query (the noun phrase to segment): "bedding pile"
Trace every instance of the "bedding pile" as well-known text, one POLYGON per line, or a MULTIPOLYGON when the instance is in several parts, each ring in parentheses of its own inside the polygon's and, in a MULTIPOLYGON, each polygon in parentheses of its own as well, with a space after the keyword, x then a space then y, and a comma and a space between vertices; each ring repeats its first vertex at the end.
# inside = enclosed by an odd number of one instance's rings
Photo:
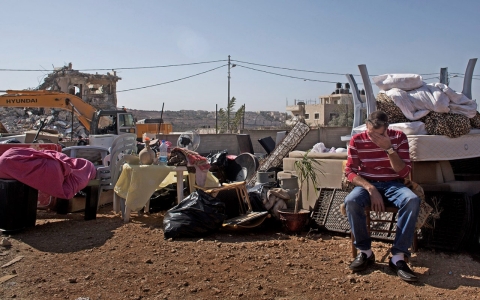
POLYGON ((424 83, 421 76, 417 74, 386 74, 373 77, 372 80, 381 90, 377 97, 377 108, 387 113, 389 117, 390 123, 406 123, 414 121, 419 121, 424 123, 426 132, 432 135, 445 135, 451 138, 455 138, 469 133, 472 128, 480 128, 480 115, 477 111, 477 104, 475 100, 468 99, 465 95, 459 93, 442 83, 434 83, 428 84, 424 83))

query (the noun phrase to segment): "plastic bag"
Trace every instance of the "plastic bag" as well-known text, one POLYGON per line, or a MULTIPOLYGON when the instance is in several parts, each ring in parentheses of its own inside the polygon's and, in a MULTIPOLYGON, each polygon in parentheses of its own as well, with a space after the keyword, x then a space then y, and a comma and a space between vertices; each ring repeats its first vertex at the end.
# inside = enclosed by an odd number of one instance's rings
POLYGON ((226 167, 228 162, 227 161, 227 154, 228 154, 227 150, 224 150, 219 152, 210 154, 206 157, 209 164, 213 167, 213 166, 220 167, 226 167))
POLYGON ((229 162, 228 161, 227 157, 228 153, 227 150, 223 150, 216 153, 211 153, 206 157, 207 161, 210 165, 211 166, 209 170, 218 180, 221 184, 227 182, 226 174, 226 170, 229 162))
POLYGON ((267 182, 269 183, 264 183, 256 184, 256 185, 252 187, 248 187, 247 189, 252 209, 255 212, 267 211, 267 210, 264 205, 263 200, 267 198, 267 194, 270 188, 278 187, 278 186, 277 182, 267 182))
POLYGON ((171 184, 166 187, 156 191, 150 196, 150 201, 149 212, 154 213, 171 209, 176 203, 176 197, 177 193, 176 184, 171 184))
POLYGON ((221 227, 225 218, 225 204, 201 190, 197 190, 191 194, 177 205, 171 209, 167 211, 163 221, 164 229, 164 238, 193 237, 204 236, 212 233, 221 227))

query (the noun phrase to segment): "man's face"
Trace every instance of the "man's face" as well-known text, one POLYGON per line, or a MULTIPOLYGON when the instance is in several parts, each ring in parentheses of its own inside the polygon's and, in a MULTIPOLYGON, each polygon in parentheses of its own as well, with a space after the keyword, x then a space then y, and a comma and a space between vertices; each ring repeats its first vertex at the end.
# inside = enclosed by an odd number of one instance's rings
POLYGON ((382 122, 382 124, 378 124, 381 122, 370 121, 372 120, 367 120, 366 124, 367 130, 367 132, 370 136, 370 134, 375 133, 382 135, 384 134, 388 126, 388 124, 382 122))

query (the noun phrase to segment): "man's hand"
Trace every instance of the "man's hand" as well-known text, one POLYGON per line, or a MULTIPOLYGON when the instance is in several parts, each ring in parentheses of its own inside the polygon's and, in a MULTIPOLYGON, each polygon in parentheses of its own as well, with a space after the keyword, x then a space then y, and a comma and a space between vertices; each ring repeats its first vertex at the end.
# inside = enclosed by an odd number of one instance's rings
POLYGON ((386 150, 392 147, 391 143, 390 138, 387 133, 387 130, 386 130, 381 134, 373 131, 369 132, 368 131, 368 135, 372 141, 374 143, 379 147, 385 150, 386 150))
POLYGON ((385 211, 385 208, 382 196, 381 195, 375 187, 372 188, 374 189, 370 189, 368 190, 370 195, 371 205, 371 210, 375 211, 376 212, 381 212, 385 211))
POLYGON ((352 182, 355 186, 359 186, 362 187, 369 193, 371 204, 370 203, 371 210, 378 212, 382 212, 385 211, 385 208, 382 196, 381 195, 376 188, 376 187, 360 176, 356 176, 353 180, 353 182, 352 182))

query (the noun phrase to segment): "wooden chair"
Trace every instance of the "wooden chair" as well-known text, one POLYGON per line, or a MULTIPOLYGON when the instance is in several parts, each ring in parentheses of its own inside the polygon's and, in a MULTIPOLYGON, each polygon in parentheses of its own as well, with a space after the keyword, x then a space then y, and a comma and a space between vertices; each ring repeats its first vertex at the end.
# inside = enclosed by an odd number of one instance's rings
MULTIPOLYGON (((396 207, 385 207, 385 212, 378 213, 373 211, 372 212, 370 207, 366 207, 365 209, 367 228, 368 232, 372 237, 372 233, 375 237, 375 238, 389 241, 393 241, 393 238, 396 233, 396 217, 399 209, 396 207)), ((351 244, 352 256, 355 257, 357 256, 357 249, 354 244, 355 239, 352 231, 351 234, 351 244)), ((417 247, 418 241, 417 230, 415 230, 412 247, 413 252, 416 252, 418 248, 417 247)))

